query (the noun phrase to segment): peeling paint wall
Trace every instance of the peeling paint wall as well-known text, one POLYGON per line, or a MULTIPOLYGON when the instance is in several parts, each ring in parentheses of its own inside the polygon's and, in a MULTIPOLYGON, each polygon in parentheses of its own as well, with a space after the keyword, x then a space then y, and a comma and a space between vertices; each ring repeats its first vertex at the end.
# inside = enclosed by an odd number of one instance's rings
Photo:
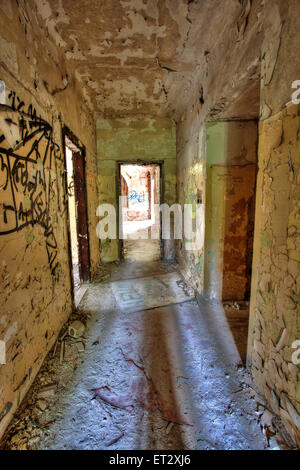
MULTIPOLYGON (((299 25, 300 5, 298 1, 285 2, 277 1, 253 2, 241 3, 241 15, 236 23, 231 23, 223 33, 221 45, 216 39, 216 47, 206 50, 204 69, 199 74, 198 84, 178 122, 177 137, 177 164, 178 198, 181 204, 189 200, 195 200, 200 195, 206 207, 205 227, 207 236, 220 223, 217 237, 224 238, 225 223, 220 219, 225 212, 223 197, 233 180, 240 177, 239 171, 243 173, 243 178, 253 179, 254 173, 247 174, 241 169, 226 171, 217 168, 213 171, 207 160, 209 150, 206 144, 206 120, 222 121, 260 118, 259 131, 259 167, 256 196, 254 250, 248 349, 248 360, 260 391, 265 395, 270 407, 280 416, 295 444, 299 446, 300 414, 300 387, 299 366, 293 362, 293 342, 300 339, 299 310, 299 282, 300 278, 299 237, 299 109, 286 104, 290 102, 293 91, 292 82, 299 79, 299 25), (218 177, 222 180, 219 193, 214 191, 218 177), (208 207, 214 200, 215 214, 208 207)), ((223 295, 223 287, 219 281, 224 268, 222 259, 214 260, 219 266, 219 278, 205 283, 205 272, 212 275, 213 269, 207 256, 211 240, 206 238, 204 250, 188 252, 178 243, 178 255, 184 275, 190 279, 200 294, 213 288, 213 282, 217 282, 215 289, 223 295)), ((225 260, 230 258, 230 252, 225 245, 225 260)), ((232 245, 238 247, 238 240, 232 240, 232 245)), ((230 277, 229 287, 236 277, 230 277)))
MULTIPOLYGON (((134 118, 106 119, 98 118, 97 123, 98 178, 99 204, 111 204, 117 207, 117 198, 120 192, 117 187, 119 166, 117 162, 162 162, 162 201, 172 206, 176 201, 176 127, 173 121, 167 118, 145 117, 136 117, 134 118)), ((119 245, 118 240, 108 240, 101 248, 101 257, 104 262, 119 260, 119 245)), ((164 256, 168 258, 173 255, 174 248, 165 244, 164 256)))
MULTIPOLYGON (((253 120, 258 118, 259 114, 260 90, 260 65, 261 47, 264 37, 264 20, 268 17, 271 4, 267 5, 255 0, 249 6, 249 2, 244 2, 236 6, 238 11, 227 12, 231 19, 222 30, 222 41, 213 26, 206 37, 207 43, 199 61, 199 67, 196 79, 184 111, 178 120, 177 137, 177 165, 178 199, 181 204, 198 201, 206 205, 208 195, 206 153, 206 121, 212 121, 253 120)), ((205 259, 204 246, 196 251, 186 251, 184 246, 178 243, 178 257, 184 275, 194 286, 200 294, 204 294, 204 271, 205 259)), ((212 17, 217 25, 219 16, 215 14, 216 7, 212 6, 213 13, 212 17)), ((222 7, 233 8, 233 4, 223 2, 222 7)), ((192 3, 192 11, 202 7, 192 3)), ((204 223, 206 233, 209 228, 205 219, 204 223)))
POLYGON ((298 366, 293 362, 292 358, 295 351, 292 347, 293 342, 300 339, 300 243, 300 185, 300 143, 299 139, 300 125, 300 107, 291 104, 279 113, 260 123, 258 194, 256 211, 255 246, 254 254, 249 345, 248 350, 249 359, 255 379, 266 396, 274 412, 282 417, 294 440, 299 446, 300 442, 299 426, 300 420, 300 371, 298 366))
POLYGON ((62 143, 62 126, 67 125, 87 149, 87 185, 90 220, 90 243, 93 272, 96 267, 99 256, 99 249, 95 231, 96 221, 95 213, 97 204, 95 127, 91 114, 83 103, 80 89, 74 77, 67 76, 64 67, 64 62, 57 48, 40 30, 34 17, 29 18, 22 2, 1 2, 0 65, 1 93, 0 118, 0 284, 1 307, 0 316, 0 339, 5 342, 6 364, 0 366, 0 436, 4 430, 27 391, 62 326, 72 310, 66 215, 64 176, 64 163, 62 143))
POLYGON ((259 128, 259 168, 257 184, 257 199, 256 208, 253 269, 248 347, 248 361, 256 381, 267 399, 272 410, 281 417, 295 444, 300 445, 300 371, 298 361, 299 355, 292 344, 300 339, 300 247, 299 242, 300 224, 300 143, 299 139, 300 127, 300 107, 291 103, 292 82, 299 77, 298 57, 299 45, 298 22, 300 11, 299 2, 292 1, 287 4, 279 3, 279 8, 275 9, 274 28, 276 27, 277 40, 265 40, 262 67, 261 100, 261 120, 259 128))

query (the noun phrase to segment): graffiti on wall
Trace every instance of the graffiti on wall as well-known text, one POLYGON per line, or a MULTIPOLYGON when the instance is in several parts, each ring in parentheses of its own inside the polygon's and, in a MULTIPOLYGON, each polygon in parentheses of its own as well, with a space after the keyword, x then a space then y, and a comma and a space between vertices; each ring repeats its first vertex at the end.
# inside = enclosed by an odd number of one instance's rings
POLYGON ((132 190, 129 192, 128 199, 132 201, 134 202, 132 203, 141 203, 145 202, 145 197, 144 192, 138 193, 134 190, 132 190))
POLYGON ((52 126, 47 122, 37 115, 35 108, 31 104, 26 107, 24 102, 13 91, 8 94, 8 104, 0 104, 0 182, 1 206, 0 217, 0 237, 37 225, 42 227, 48 259, 49 266, 52 276, 56 277, 59 264, 58 257, 58 249, 54 226, 54 219, 57 215, 57 206, 63 214, 65 208, 62 182, 64 177, 62 162, 63 162, 62 154, 59 146, 54 142, 52 126))

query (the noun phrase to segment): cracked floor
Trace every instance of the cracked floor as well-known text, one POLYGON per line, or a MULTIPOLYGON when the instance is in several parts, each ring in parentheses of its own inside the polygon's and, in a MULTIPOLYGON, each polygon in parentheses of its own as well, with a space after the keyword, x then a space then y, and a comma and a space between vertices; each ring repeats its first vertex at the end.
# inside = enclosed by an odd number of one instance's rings
MULTIPOLYGON (((64 362, 60 365, 58 348, 50 353, 51 358, 47 366, 48 375, 58 383, 57 393, 49 400, 48 409, 36 411, 36 395, 30 395, 12 426, 5 448, 11 448, 19 441, 17 448, 58 449, 260 449, 266 448, 266 439, 262 434, 255 410, 255 402, 251 397, 251 390, 248 386, 250 380, 241 364, 241 360, 221 305, 203 301, 199 303, 182 286, 176 266, 165 263, 124 263, 114 269, 108 282, 90 285, 80 304, 80 315, 87 320, 84 336, 85 350, 75 356, 68 351, 72 345, 66 341, 64 362), (24 421, 30 405, 39 416, 31 414, 31 426, 26 431, 17 423, 24 421), (144 293, 145 307, 135 303, 135 294, 140 288, 144 293), (121 293, 130 303, 134 297, 134 302, 129 305, 120 301, 121 293), (24 438, 25 433, 31 435, 29 440, 24 438), (41 427, 43 432, 36 432, 41 427)), ((43 379, 45 368, 40 373, 33 388, 37 389, 51 379, 43 379)))

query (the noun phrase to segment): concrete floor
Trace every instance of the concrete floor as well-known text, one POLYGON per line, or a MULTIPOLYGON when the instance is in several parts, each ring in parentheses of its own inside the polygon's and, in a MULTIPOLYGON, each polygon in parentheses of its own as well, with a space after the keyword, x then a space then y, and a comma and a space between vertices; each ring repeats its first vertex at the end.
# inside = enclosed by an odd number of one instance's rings
POLYGON ((155 224, 150 219, 145 221, 123 222, 123 233, 128 238, 123 240, 123 256, 126 261, 131 261, 147 263, 160 260, 161 256, 161 242, 159 234, 160 228, 159 224, 155 224), (150 237, 152 232, 153 238, 150 237))
MULTIPOLYGON (((137 284, 136 278, 165 279, 160 289, 173 288, 166 273, 174 272, 176 266, 165 263, 136 263, 124 262, 119 267, 113 266, 109 282, 89 286, 80 304, 81 311, 90 316, 85 334, 86 348, 70 374, 61 374, 59 390, 50 408, 54 414, 47 425, 35 448, 46 449, 264 449, 266 441, 259 427, 254 401, 250 398, 247 386, 248 377, 241 365, 241 358, 236 347, 223 310, 222 306, 186 296, 186 301, 177 303, 176 295, 183 299, 176 288, 170 304, 160 307, 134 311, 121 309, 113 292, 120 279, 131 279, 132 292, 137 284)), ((161 295, 157 292, 153 299, 157 304, 161 295)))
POLYGON ((144 262, 158 261, 161 256, 161 244, 160 240, 129 240, 123 240, 123 255, 125 260, 143 261, 144 262))

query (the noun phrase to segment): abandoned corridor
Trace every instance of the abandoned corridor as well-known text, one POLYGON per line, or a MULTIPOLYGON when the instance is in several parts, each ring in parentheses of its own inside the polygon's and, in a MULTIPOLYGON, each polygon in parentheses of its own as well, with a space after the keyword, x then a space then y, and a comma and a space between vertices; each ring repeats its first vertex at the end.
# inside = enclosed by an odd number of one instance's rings
POLYGON ((300 448, 300 43, 300 0, 0 0, 0 436, 2 448, 23 449, 58 448, 221 449, 300 448), (169 211, 170 231, 165 230, 163 210, 169 211))

